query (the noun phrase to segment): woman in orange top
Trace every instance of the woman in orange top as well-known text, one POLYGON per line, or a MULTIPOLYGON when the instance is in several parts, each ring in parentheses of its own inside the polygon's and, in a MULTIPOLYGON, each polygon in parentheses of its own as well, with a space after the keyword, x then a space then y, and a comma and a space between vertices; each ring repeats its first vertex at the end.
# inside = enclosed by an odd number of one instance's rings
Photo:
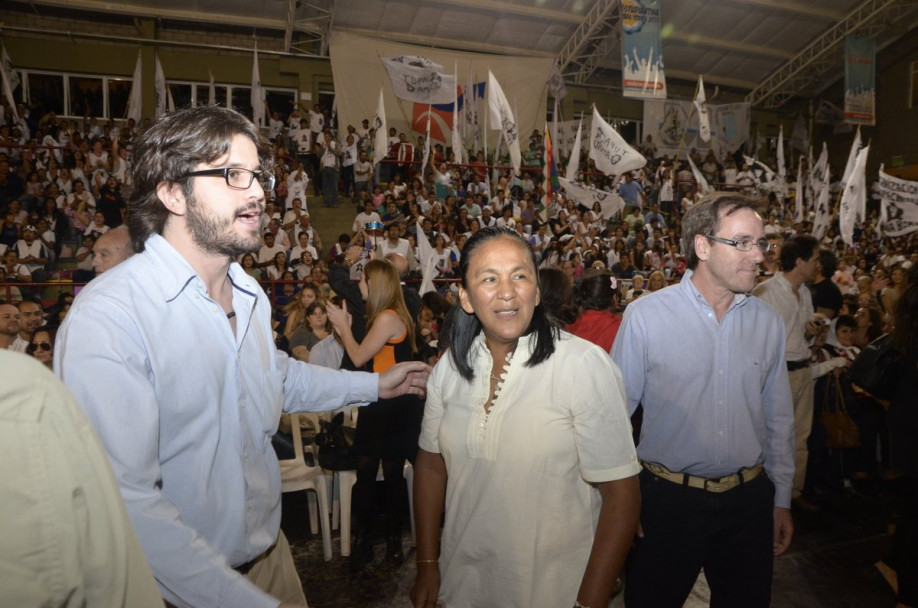
MULTIPOLYGON (((374 559, 370 534, 374 503, 374 491, 378 468, 381 461, 385 482, 385 508, 388 531, 386 560, 399 565, 403 560, 401 539, 402 515, 406 506, 407 493, 403 477, 405 459, 413 461, 417 452, 421 417, 423 410, 421 401, 415 395, 379 401, 361 409, 358 419, 354 447, 358 456, 357 479, 352 496, 353 529, 355 533, 351 563, 361 568, 374 559)), ((362 295, 366 302, 367 319, 366 334, 362 342, 358 343, 351 332, 351 319, 344 302, 340 308, 329 302, 327 308, 328 316, 354 365, 359 368, 372 360, 373 371, 380 373, 400 362, 414 359, 416 355, 415 324, 406 307, 397 270, 389 261, 372 259, 365 267, 359 285, 362 295)))

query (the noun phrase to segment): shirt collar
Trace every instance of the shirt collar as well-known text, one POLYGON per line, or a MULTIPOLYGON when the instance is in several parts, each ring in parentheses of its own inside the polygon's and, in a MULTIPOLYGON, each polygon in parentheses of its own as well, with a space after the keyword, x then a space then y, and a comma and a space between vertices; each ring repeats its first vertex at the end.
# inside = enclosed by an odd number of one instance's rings
MULTIPOLYGON (((164 300, 168 302, 173 300, 190 284, 196 279, 200 282, 200 278, 187 260, 164 238, 160 235, 153 235, 145 242, 145 252, 157 270, 164 300)), ((243 270, 239 264, 233 261, 229 268, 228 274, 232 285, 254 298, 258 286, 257 281, 243 270)))
MULTIPOLYGON (((684 274, 679 284, 679 286, 689 298, 693 302, 699 306, 705 308, 712 309, 713 307, 709 304, 701 293, 690 279, 693 274, 693 270, 687 269, 684 274)), ((748 299, 747 294, 742 293, 734 294, 733 303, 728 311, 736 307, 744 305, 748 299)))

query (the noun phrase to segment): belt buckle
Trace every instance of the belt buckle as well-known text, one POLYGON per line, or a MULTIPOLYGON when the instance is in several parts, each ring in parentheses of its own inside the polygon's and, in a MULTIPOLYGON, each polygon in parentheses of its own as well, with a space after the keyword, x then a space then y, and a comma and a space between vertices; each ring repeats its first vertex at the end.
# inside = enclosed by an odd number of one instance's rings
POLYGON ((721 493, 732 489, 736 484, 733 476, 726 477, 728 478, 705 479, 704 484, 704 490, 715 493, 721 493))

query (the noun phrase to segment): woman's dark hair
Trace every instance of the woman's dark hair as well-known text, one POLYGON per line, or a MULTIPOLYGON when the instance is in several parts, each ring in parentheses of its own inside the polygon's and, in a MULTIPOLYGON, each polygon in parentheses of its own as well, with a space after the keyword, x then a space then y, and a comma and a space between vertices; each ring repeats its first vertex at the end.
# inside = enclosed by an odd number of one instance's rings
POLYGON ((192 195, 193 181, 186 175, 202 164, 213 163, 228 153, 233 139, 237 135, 242 135, 256 145, 261 171, 274 172, 273 150, 249 119, 236 111, 216 106, 199 106, 168 114, 157 120, 139 138, 132 153, 131 185, 125 198, 129 212, 128 224, 135 253, 143 251, 146 240, 154 234, 162 234, 169 212, 157 195, 157 186, 163 182, 180 184, 186 199, 192 195))
MULTIPOLYGON (((470 382, 474 377, 474 372, 468 359, 469 352, 476 337, 483 329, 477 317, 464 311, 459 304, 455 304, 450 316, 449 331, 450 355, 461 376, 470 382)), ((459 266, 459 270, 462 287, 468 289, 468 272, 471 261, 478 249, 489 241, 502 238, 511 239, 529 254, 534 271, 537 267, 535 256, 527 241, 515 231, 507 228, 494 226, 481 229, 470 238, 463 249, 459 266)), ((543 301, 534 310, 532 319, 524 335, 535 333, 536 341, 532 354, 525 364, 529 368, 547 360, 554 353, 556 340, 561 334, 547 313, 543 301)), ((538 272, 535 277, 538 283, 538 272)))
POLYGON ((577 301, 582 310, 611 310, 617 303, 618 290, 612 288, 612 275, 604 271, 595 271, 591 270, 584 274, 577 289, 577 301))
POLYGON ((577 314, 574 292, 570 281, 563 271, 556 267, 547 267, 539 270, 539 282, 542 305, 551 320, 559 325, 564 326, 576 320, 577 314))
POLYGON ((918 266, 913 266, 908 274, 906 287, 897 302, 895 310, 894 325, 891 335, 892 342, 909 366, 914 366, 918 360, 918 266))

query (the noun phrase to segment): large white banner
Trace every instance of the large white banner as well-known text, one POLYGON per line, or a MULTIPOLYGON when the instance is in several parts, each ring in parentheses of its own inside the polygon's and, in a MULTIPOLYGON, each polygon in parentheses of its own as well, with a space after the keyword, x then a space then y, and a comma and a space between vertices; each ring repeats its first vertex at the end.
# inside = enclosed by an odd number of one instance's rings
POLYGON ((660 0, 621 0, 622 58, 623 97, 665 99, 667 94, 662 53, 660 0))
POLYGON ((693 111, 694 107, 693 101, 667 100, 645 100, 644 105, 644 134, 652 136, 659 154, 674 155, 682 149, 683 156, 694 147, 700 151, 713 150, 718 158, 723 158, 727 154, 732 154, 749 139, 750 127, 750 106, 746 103, 722 104, 717 105, 707 104, 711 136, 711 141, 705 142, 701 137, 697 111, 693 111))
POLYGON ((389 75, 393 91, 400 99, 419 103, 438 104, 452 104, 456 94, 456 79, 454 75, 446 74, 442 65, 436 63, 424 57, 413 55, 403 55, 399 56, 381 59, 389 75))
MULTIPOLYGON (((451 142, 451 129, 453 118, 453 98, 442 104, 434 104, 429 109, 427 103, 400 100, 393 91, 389 75, 378 57, 395 57, 405 55, 421 55, 440 65, 457 65, 459 75, 469 75, 472 87, 478 87, 483 91, 489 68, 500 82, 514 112, 523 140, 534 130, 542 128, 545 119, 547 90, 545 79, 554 64, 552 57, 539 58, 492 55, 429 48, 405 44, 333 30, 329 35, 329 50, 338 108, 339 126, 359 125, 363 118, 372 118, 375 113, 380 85, 383 89, 389 126, 407 134, 413 131, 418 135, 425 134, 428 114, 431 119, 431 138, 448 146, 451 142)), ((468 84, 463 84, 460 92, 459 111, 463 112, 468 84)))
POLYGON ((877 187, 877 192, 881 199, 881 213, 879 229, 883 235, 898 236, 908 234, 918 229, 918 182, 906 180, 889 175, 883 171, 883 164, 879 171, 879 181, 877 187))

